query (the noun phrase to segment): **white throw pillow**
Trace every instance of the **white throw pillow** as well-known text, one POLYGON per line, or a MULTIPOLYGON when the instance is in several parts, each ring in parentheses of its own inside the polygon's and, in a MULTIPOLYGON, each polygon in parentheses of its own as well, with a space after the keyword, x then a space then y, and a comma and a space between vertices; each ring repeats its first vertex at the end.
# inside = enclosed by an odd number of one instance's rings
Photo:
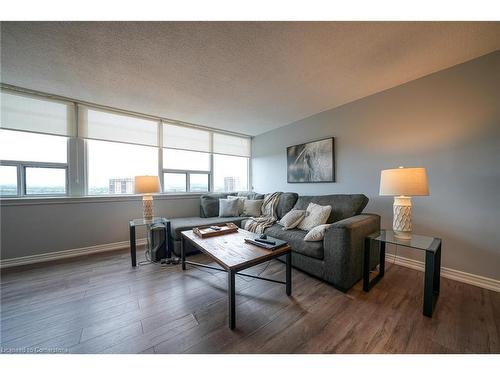
POLYGON ((308 206, 305 215, 304 219, 299 223, 298 227, 299 229, 309 231, 315 227, 326 223, 331 212, 332 207, 328 205, 326 206, 322 206, 311 202, 308 206))
POLYGON ((283 230, 287 230, 295 228, 303 219, 305 215, 306 210, 297 210, 293 209, 284 215, 278 223, 279 225, 283 226, 283 230))
POLYGON ((244 208, 244 201, 248 199, 245 197, 235 196, 229 195, 228 194, 227 199, 232 200, 238 200, 238 215, 235 216, 239 216, 242 215, 244 208))
POLYGON ((308 232, 304 238, 304 241, 319 241, 323 240, 326 230, 331 227, 332 224, 322 224, 324 225, 320 225, 313 228, 308 232))
POLYGON ((263 199, 257 200, 244 199, 243 202, 244 203, 242 216, 249 217, 257 217, 261 216, 261 208, 263 203, 263 199))

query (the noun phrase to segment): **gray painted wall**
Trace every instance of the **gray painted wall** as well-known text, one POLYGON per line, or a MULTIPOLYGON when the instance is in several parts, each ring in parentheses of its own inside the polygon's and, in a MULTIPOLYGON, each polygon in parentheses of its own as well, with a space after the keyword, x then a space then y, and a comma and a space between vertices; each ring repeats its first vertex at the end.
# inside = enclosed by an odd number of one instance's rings
MULTIPOLYGON (((496 279, 500 279, 500 80, 500 51, 496 52, 337 108, 326 111, 253 138, 253 187, 258 192, 280 191, 294 191, 304 195, 344 193, 364 193, 371 199, 366 211, 381 214, 383 228, 392 228, 392 197, 378 197, 380 170, 401 165, 427 167, 431 196, 413 198, 413 216, 414 232, 442 237, 443 241, 443 266, 496 279), (287 184, 285 147, 330 136, 335 136, 337 183, 303 184, 287 184)), ((397 254, 421 260, 421 255, 400 247, 397 254)))
MULTIPOLYGON (((6 259, 98 245, 129 240, 128 219, 142 217, 142 202, 140 197, 120 197, 115 199, 103 198, 64 199, 51 203, 37 202, 31 203, 27 202, 13 203, 3 202, 0 208, 1 232, 0 243, 1 259, 6 259)), ((155 199, 155 215, 166 217, 182 217, 199 215, 199 197, 188 196, 179 198, 165 197, 155 199)), ((145 237, 145 233, 138 230, 137 238, 145 237)))

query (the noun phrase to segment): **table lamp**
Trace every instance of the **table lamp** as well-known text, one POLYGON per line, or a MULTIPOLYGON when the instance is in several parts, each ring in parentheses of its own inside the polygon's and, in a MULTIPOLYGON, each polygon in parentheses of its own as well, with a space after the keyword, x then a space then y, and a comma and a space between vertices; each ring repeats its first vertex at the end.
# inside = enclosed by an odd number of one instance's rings
POLYGON ((160 185, 158 176, 135 176, 135 194, 143 194, 143 218, 146 220, 152 220, 153 216, 153 198, 152 193, 156 193, 160 192, 160 185))
POLYGON ((384 196, 394 196, 393 211, 393 229, 395 236, 401 239, 411 239, 412 226, 411 219, 411 211, 412 209, 411 196, 425 196, 429 195, 428 182, 427 176, 425 168, 408 168, 401 167, 394 169, 381 170, 380 190, 379 195, 384 196))

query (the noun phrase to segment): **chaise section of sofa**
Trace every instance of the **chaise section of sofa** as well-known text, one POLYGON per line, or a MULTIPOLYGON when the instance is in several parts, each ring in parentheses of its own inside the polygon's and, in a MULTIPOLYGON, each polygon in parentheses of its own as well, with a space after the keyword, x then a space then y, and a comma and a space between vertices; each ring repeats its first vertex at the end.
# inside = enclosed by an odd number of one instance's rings
MULTIPOLYGON (((347 291, 362 278, 364 239, 367 235, 380 230, 380 215, 362 213, 368 202, 368 198, 362 194, 336 194, 320 196, 300 196, 293 207, 287 211, 280 214, 284 215, 291 209, 298 209, 305 210, 310 203, 315 203, 321 205, 329 205, 333 208, 327 222, 332 225, 327 231, 323 240, 314 242, 304 241, 307 232, 299 229, 284 230, 280 224, 275 224, 266 230, 266 234, 286 241, 291 245, 293 253, 292 258, 292 266, 321 279, 331 284, 341 291, 347 291)), ((371 266, 375 267, 378 263, 378 248, 372 249, 371 266)))

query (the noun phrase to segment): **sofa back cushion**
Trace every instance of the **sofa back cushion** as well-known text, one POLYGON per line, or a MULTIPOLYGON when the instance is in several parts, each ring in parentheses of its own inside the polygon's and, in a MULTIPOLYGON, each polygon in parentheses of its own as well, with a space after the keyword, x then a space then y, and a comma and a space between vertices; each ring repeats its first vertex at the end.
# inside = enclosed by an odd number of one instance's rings
POLYGON ((334 195, 312 196, 300 196, 293 208, 300 210, 306 210, 309 203, 313 203, 324 206, 329 205, 333 208, 332 209, 327 222, 328 224, 360 214, 366 206, 368 202, 368 198, 362 194, 336 194, 334 195))
POLYGON ((239 192, 238 191, 237 196, 241 197, 245 197, 250 200, 259 200, 264 199, 264 194, 262 194, 254 192, 250 192, 246 191, 248 192, 239 192))
POLYGON ((232 193, 211 193, 205 194, 200 197, 200 217, 204 218, 215 217, 219 217, 219 199, 227 199, 228 195, 245 197, 248 199, 263 199, 265 195, 261 194, 252 192, 234 192, 232 193))
MULTIPOLYGON (((278 219, 280 219, 284 217, 295 205, 297 201, 298 197, 298 193, 289 192, 281 193, 278 204, 276 208, 276 212, 278 219)), ((307 209, 307 204, 306 206, 303 210, 307 209)))
POLYGON ((204 218, 215 217, 219 217, 219 199, 226 199, 230 193, 208 193, 210 194, 205 194, 200 197, 200 217, 204 218))

